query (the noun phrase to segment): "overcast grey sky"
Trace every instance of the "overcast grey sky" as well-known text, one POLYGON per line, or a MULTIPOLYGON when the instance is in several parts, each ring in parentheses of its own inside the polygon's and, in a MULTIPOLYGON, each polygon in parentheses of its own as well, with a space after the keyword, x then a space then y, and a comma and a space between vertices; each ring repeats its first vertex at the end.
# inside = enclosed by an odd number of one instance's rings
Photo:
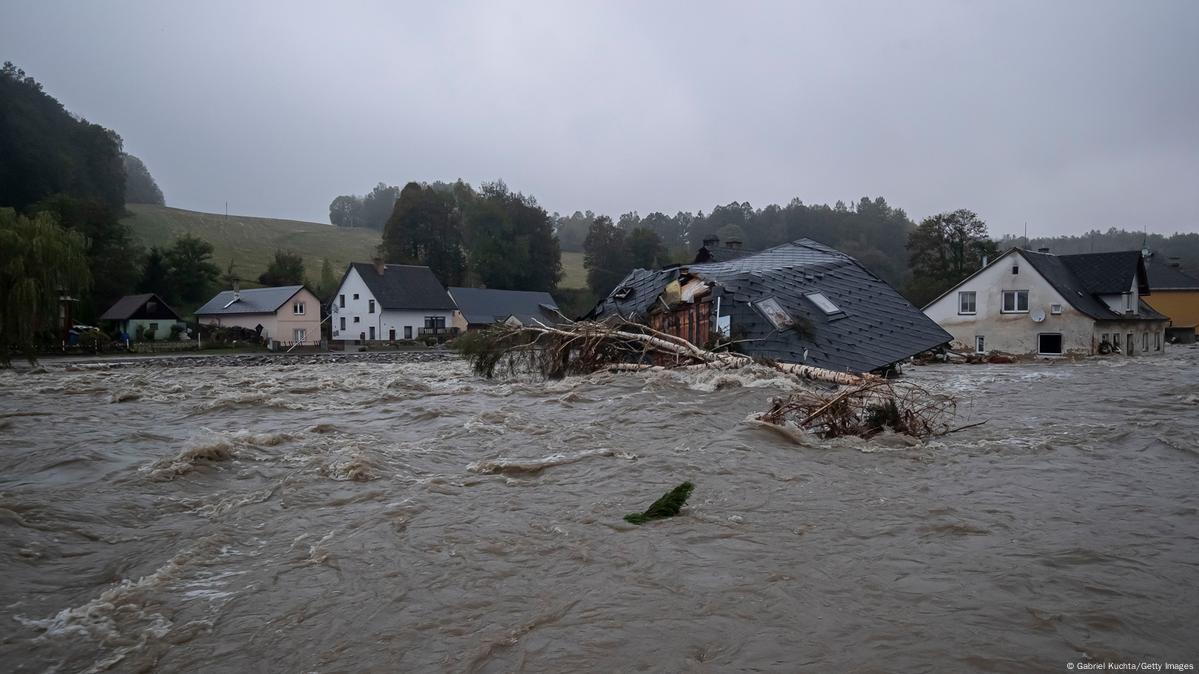
POLYGON ((1199 2, 1189 0, 985 2, 477 2, 77 2, 0 0, 0 57, 23 68, 72 111, 121 133, 127 150, 145 160, 173 207, 234 213, 326 221, 328 201, 340 193, 362 193, 378 182, 503 179, 514 189, 533 194, 549 211, 707 211, 717 204, 746 200, 757 207, 798 197, 811 204, 881 195, 917 220, 938 211, 970 207, 988 222, 993 233, 1074 233, 1117 225, 1166 232, 1199 230, 1199 2))

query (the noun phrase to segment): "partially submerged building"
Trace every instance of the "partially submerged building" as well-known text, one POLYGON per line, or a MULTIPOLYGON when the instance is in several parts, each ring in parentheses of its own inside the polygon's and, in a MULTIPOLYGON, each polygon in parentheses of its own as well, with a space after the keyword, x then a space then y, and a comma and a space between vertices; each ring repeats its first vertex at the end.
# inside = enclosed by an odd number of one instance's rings
POLYGON ((948 343, 953 337, 928 318, 888 284, 846 254, 806 238, 765 250, 729 259, 689 264, 660 270, 634 270, 588 316, 597 320, 620 316, 684 338, 701 347, 715 341, 735 341, 738 350, 753 357, 814 366, 838 371, 867 372, 884 370, 912 356, 948 343))
POLYGON ((927 305, 923 311, 954 337, 954 347, 981 353, 996 351, 1013 354, 1050 356, 1119 352, 1123 354, 1162 353, 1166 318, 1142 299, 1151 293, 1145 266, 1140 251, 1062 255, 1052 255, 1047 248, 1036 252, 1012 248, 927 305))
POLYGON ((1147 301, 1155 310, 1168 317, 1170 322, 1166 330, 1167 341, 1183 343, 1193 343, 1199 331, 1199 273, 1183 269, 1176 258, 1161 260, 1155 255, 1151 255, 1146 258, 1146 268, 1150 290, 1153 295, 1147 301))
POLYGON ((563 320, 558 308, 550 293, 533 291, 518 291, 481 288, 449 287, 448 292, 457 308, 452 324, 461 331, 490 327, 498 323, 519 327, 537 324, 551 325, 563 320))

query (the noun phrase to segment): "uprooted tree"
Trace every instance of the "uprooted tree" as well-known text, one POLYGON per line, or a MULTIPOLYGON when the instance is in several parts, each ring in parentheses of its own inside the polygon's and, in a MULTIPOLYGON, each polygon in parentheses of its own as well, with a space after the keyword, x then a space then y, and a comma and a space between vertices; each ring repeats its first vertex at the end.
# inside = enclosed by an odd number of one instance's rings
POLYGON ((601 371, 636 371, 693 368, 731 369, 755 366, 767 367, 808 380, 838 385, 834 388, 817 384, 783 399, 773 401, 771 408, 757 417, 761 422, 829 437, 850 435, 868 437, 886 430, 921 438, 949 433, 956 409, 954 400, 911 383, 890 381, 874 375, 834 371, 806 365, 759 361, 732 351, 702 349, 683 339, 628 320, 612 320, 604 322, 580 321, 557 325, 501 326, 459 337, 458 348, 479 375, 491 378, 499 374, 517 375, 531 373, 552 379, 601 371))

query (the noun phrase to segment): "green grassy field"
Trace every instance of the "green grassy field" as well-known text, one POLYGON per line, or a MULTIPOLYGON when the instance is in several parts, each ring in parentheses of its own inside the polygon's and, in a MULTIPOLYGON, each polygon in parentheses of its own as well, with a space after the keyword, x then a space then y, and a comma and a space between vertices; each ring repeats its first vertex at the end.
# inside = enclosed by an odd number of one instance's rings
POLYGON ((580 252, 574 252, 562 251, 561 256, 562 268, 564 275, 558 287, 567 288, 584 288, 587 286, 586 279, 586 270, 584 266, 584 254, 580 252))
POLYGON ((253 217, 213 214, 150 205, 128 204, 127 209, 133 214, 124 220, 137 240, 147 247, 153 246, 168 247, 179 236, 188 232, 210 242, 214 248, 214 261, 224 273, 231 259, 235 265, 235 273, 250 283, 264 271, 278 249, 296 252, 303 257, 306 275, 312 283, 318 283, 323 260, 327 258, 339 279, 350 261, 367 261, 373 256, 380 241, 380 232, 362 229, 344 229, 321 223, 253 217))

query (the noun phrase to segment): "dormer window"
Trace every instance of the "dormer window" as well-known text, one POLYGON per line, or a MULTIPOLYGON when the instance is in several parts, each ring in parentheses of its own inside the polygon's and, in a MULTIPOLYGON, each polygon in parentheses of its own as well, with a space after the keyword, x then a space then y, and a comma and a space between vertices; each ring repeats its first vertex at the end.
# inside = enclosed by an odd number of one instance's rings
POLYGON ((623 300, 629 298, 633 293, 633 288, 629 286, 622 286, 616 290, 613 294, 613 298, 619 300, 623 300))

